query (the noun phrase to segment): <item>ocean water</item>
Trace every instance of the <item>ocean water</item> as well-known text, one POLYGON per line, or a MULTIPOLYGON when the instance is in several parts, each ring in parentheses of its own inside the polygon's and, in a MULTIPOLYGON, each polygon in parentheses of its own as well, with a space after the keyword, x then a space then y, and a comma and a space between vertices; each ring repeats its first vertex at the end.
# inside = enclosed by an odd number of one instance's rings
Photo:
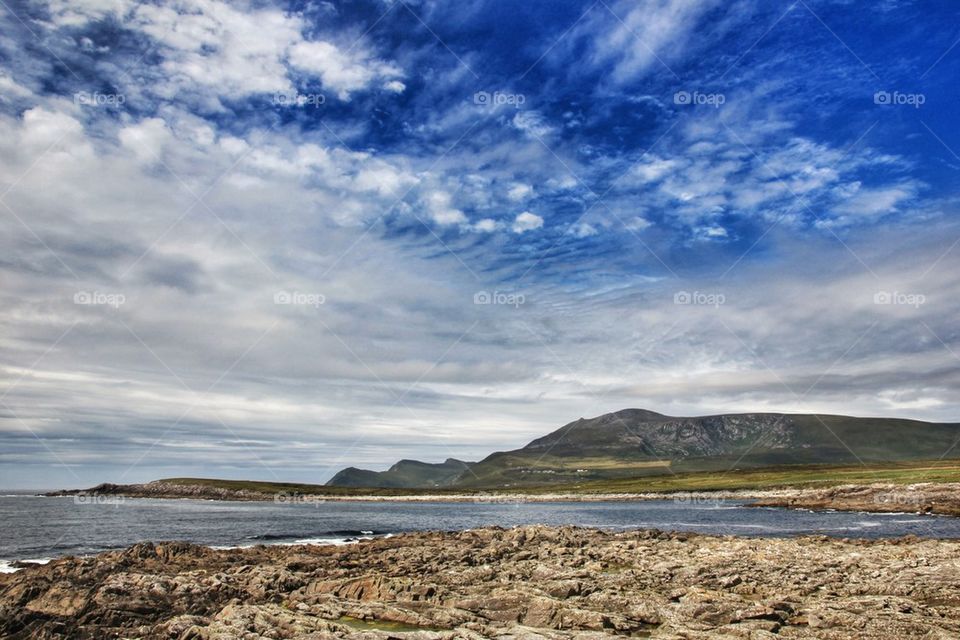
POLYGON ((84 555, 128 546, 140 541, 180 540, 221 547, 261 544, 345 544, 360 538, 423 530, 459 530, 497 525, 505 527, 528 524, 571 525, 617 529, 651 528, 753 536, 791 536, 803 534, 871 538, 909 535, 940 538, 960 538, 960 518, 907 514, 873 514, 850 512, 816 512, 746 507, 735 501, 678 501, 535 503, 493 502, 435 503, 380 502, 329 502, 293 503, 101 498, 43 497, 17 494, 0 497, 0 571, 11 571, 11 561, 44 561, 64 555, 84 555))

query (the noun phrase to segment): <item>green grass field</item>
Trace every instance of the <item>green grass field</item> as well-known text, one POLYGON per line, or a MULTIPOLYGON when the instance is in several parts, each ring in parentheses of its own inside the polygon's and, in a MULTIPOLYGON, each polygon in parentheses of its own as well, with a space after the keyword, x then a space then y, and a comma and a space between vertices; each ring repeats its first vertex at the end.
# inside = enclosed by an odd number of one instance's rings
MULTIPOLYGON (((497 493, 538 494, 559 492, 581 494, 730 490, 743 489, 770 489, 782 487, 823 487, 842 484, 865 484, 877 482, 904 484, 924 482, 960 482, 960 459, 902 462, 862 465, 797 465, 724 472, 668 473, 661 475, 518 487, 496 488, 497 493)), ((200 485, 227 489, 255 491, 270 494, 281 493, 326 496, 398 496, 479 494, 489 490, 456 488, 440 489, 390 489, 341 487, 311 484, 189 478, 171 478, 162 481, 175 484, 200 485)))

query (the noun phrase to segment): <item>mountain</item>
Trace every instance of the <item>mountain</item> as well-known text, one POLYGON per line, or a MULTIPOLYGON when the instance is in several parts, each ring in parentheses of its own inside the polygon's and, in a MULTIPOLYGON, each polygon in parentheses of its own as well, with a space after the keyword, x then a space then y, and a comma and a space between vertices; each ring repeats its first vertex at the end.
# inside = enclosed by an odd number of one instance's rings
POLYGON ((384 472, 379 472, 350 467, 344 469, 337 473, 327 484, 335 486, 399 488, 426 488, 450 486, 456 479, 466 471, 470 463, 451 458, 439 464, 426 463, 414 460, 401 460, 384 472))
POLYGON ((344 486, 417 487, 443 486, 481 488, 576 482, 582 480, 797 464, 842 464, 940 458, 959 440, 959 423, 934 423, 903 419, 854 417, 833 415, 766 413, 729 414, 694 417, 673 417, 642 409, 628 409, 588 419, 580 418, 516 450, 494 453, 477 463, 464 463, 435 465, 406 460, 381 473, 351 468, 338 473, 328 484, 344 486))

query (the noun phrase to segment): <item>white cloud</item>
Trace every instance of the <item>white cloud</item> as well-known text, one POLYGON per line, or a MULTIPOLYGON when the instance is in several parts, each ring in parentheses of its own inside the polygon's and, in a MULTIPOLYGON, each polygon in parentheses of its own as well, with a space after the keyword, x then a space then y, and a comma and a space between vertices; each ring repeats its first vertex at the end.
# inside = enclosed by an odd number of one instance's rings
POLYGON ((496 231, 499 225, 495 220, 489 218, 485 218, 478 221, 474 224, 472 228, 476 231, 481 232, 488 233, 496 231))
POLYGON ((438 224, 443 226, 463 224, 467 222, 467 217, 463 212, 452 205, 452 198, 450 194, 441 190, 431 192, 427 195, 426 200, 427 208, 431 219, 438 224))
POLYGON ((57 27, 76 27, 83 26, 92 21, 101 20, 110 15, 121 17, 128 13, 136 4, 130 0, 48 0, 47 5, 50 12, 51 20, 57 27))
POLYGON ((531 212, 527 211, 517 215, 513 223, 512 228, 513 232, 519 234, 538 229, 543 226, 544 221, 542 217, 531 212))
MULTIPOLYGON (((588 52, 585 62, 596 68, 603 68, 606 76, 616 83, 626 83, 654 70, 661 70, 669 74, 671 65, 687 56, 693 55, 710 42, 720 38, 729 25, 717 23, 711 24, 710 40, 695 30, 707 12, 719 4, 719 0, 624 0, 610 4, 609 11, 590 13, 572 32, 567 53, 582 62, 583 50, 575 45, 584 41, 588 52)), ((744 6, 738 6, 731 14, 744 10, 744 6)))
POLYGON ((174 0, 162 0, 155 4, 129 2, 125 0, 89 0, 82 3, 57 1, 48 4, 54 26, 81 26, 111 15, 124 26, 156 41, 161 59, 159 68, 148 69, 141 79, 119 78, 129 84, 130 95, 146 93, 167 99, 190 100, 207 110, 220 110, 223 102, 260 94, 291 93, 297 76, 318 77, 323 86, 344 101, 354 92, 377 88, 396 93, 404 91, 403 72, 396 64, 378 58, 357 41, 346 50, 324 39, 308 40, 304 34, 318 25, 307 24, 303 17, 274 8, 252 8, 216 0, 195 0, 185 3, 174 0))
POLYGON ((834 208, 838 212, 855 216, 877 216, 894 212, 901 203, 913 197, 915 192, 913 187, 909 185, 878 188, 863 188, 858 184, 852 193, 845 193, 842 201, 834 208))
POLYGON ((508 199, 514 202, 522 201, 529 198, 533 195, 534 191, 531 185, 523 183, 514 183, 507 192, 508 199))
POLYGON ((548 135, 553 131, 553 127, 549 125, 544 116, 536 111, 521 111, 516 114, 512 120, 513 126, 519 130, 535 138, 541 138, 548 135))
POLYGON ((580 222, 570 227, 568 233, 579 239, 597 235, 599 231, 593 226, 584 222, 580 222))
POLYGON ((153 163, 162 160, 164 146, 171 141, 172 136, 164 121, 160 118, 148 118, 138 123, 125 127, 119 131, 118 137, 122 145, 133 153, 141 163, 153 163))
POLYGON ((633 216, 630 220, 626 221, 626 228, 632 231, 639 232, 649 227, 653 224, 644 218, 637 216, 633 216))
POLYGON ((126 25, 144 33, 160 43, 165 78, 156 90, 171 97, 191 86, 202 87, 217 96, 234 99, 260 93, 285 92, 291 88, 284 60, 287 49, 302 41, 301 31, 303 27, 301 20, 274 9, 243 11, 219 0, 196 0, 187 8, 172 2, 156 5, 140 4, 126 25))
POLYGON ((314 42, 300 42, 290 47, 289 58, 292 65, 298 69, 319 76, 324 86, 337 93, 338 97, 343 100, 349 99, 350 93, 369 88, 375 84, 395 93, 402 92, 406 87, 397 79, 403 75, 397 66, 378 60, 369 58, 362 50, 342 51, 329 42, 316 41, 314 42))
POLYGON ((675 160, 667 160, 660 158, 653 158, 639 164, 632 170, 631 174, 642 182, 647 183, 657 181, 676 168, 679 163, 675 160))

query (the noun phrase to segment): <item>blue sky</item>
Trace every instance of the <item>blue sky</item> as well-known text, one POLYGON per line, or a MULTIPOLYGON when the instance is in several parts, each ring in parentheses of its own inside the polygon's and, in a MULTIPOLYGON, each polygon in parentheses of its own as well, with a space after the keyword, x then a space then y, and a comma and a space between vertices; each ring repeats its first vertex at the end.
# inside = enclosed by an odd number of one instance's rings
POLYGON ((496 449, 513 448, 568 421, 634 405, 677 415, 756 410, 811 411, 956 420, 958 375, 957 188, 960 142, 956 119, 960 8, 947 3, 814 1, 446 2, 250 3, 93 1, 8 3, 0 14, 0 325, 0 441, 0 485, 59 486, 187 474, 323 481, 344 465, 384 468, 399 457, 477 459, 496 449))

